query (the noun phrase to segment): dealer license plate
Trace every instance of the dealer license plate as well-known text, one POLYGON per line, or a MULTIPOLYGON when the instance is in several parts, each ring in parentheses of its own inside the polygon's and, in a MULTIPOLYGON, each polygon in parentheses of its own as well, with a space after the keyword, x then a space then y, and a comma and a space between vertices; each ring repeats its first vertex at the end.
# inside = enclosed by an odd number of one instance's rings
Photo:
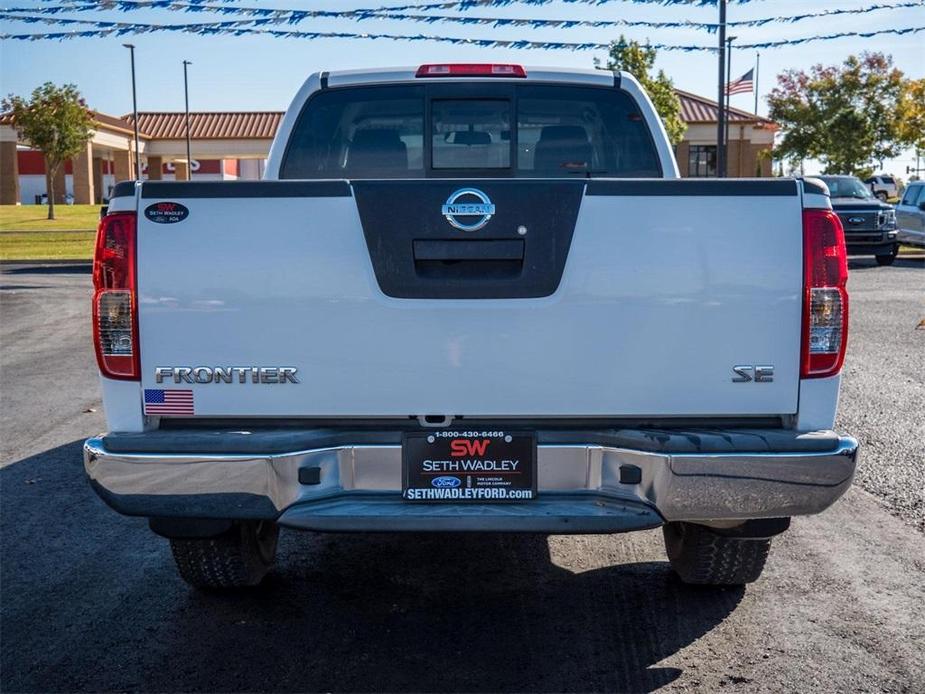
POLYGON ((536 441, 533 433, 492 430, 466 431, 440 431, 405 434, 402 444, 403 472, 403 496, 405 500, 417 502, 518 502, 536 499, 536 441))

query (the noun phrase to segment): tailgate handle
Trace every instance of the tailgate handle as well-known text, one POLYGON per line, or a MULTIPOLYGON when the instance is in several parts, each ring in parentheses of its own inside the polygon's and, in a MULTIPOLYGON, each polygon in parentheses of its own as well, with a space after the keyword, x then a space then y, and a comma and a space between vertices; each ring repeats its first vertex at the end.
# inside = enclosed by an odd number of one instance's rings
POLYGON ((507 239, 483 240, 413 240, 414 261, 522 261, 524 256, 524 241, 520 239, 507 239))

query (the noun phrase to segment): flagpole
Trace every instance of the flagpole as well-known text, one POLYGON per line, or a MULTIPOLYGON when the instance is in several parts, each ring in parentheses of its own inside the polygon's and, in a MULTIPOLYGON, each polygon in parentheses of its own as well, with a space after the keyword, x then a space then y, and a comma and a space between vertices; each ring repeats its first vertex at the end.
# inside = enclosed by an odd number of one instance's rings
POLYGON ((759 85, 758 81, 759 77, 760 56, 760 52, 756 52, 756 57, 754 87, 754 102, 755 104, 753 113, 758 114, 759 85))

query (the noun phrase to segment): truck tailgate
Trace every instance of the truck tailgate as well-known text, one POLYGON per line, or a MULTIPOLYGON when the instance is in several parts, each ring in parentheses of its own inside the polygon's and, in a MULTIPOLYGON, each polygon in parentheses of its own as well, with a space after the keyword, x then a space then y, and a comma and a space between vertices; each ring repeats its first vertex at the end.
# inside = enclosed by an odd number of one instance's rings
POLYGON ((796 181, 560 180, 426 180, 377 182, 144 183, 139 198, 138 283, 143 388, 192 390, 195 416, 309 416, 318 417, 438 415, 503 416, 729 416, 790 414, 797 410, 802 300, 801 196, 796 181), (461 231, 447 223, 440 206, 466 186, 480 189, 497 208, 490 222, 478 231, 461 231), (254 383, 250 377, 214 382, 203 369, 197 378, 155 378, 157 368, 293 367, 299 383, 254 383), (734 382, 736 365, 774 366, 772 382, 734 382), (184 206, 189 212, 161 224, 145 211, 165 202, 184 206))

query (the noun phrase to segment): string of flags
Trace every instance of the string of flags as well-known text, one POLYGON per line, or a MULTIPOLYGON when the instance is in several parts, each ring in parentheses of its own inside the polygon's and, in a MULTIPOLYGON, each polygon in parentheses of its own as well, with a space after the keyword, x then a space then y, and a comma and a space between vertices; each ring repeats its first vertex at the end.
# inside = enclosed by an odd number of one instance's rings
MULTIPOLYGON (((719 0, 447 0, 424 2, 418 1, 413 3, 375 8, 366 8, 370 11, 398 11, 415 10, 419 11, 442 10, 458 10, 463 11, 477 8, 514 6, 519 4, 537 7, 557 2, 601 6, 617 2, 624 3, 671 6, 682 5, 701 7, 715 6, 719 0)), ((117 10, 135 9, 129 5, 141 6, 147 9, 175 9, 170 6, 184 3, 173 0, 40 0, 46 3, 62 3, 66 6, 76 6, 91 5, 88 9, 117 10)), ((233 14, 239 8, 234 4, 242 0, 184 0, 186 4, 203 11, 217 11, 233 14)), ((750 3, 756 0, 728 0, 733 3, 742 4, 750 3)), ((70 11, 71 7, 63 7, 52 12, 70 11)))
MULTIPOLYGON (((543 6, 556 2, 571 4, 606 5, 619 2, 624 4, 628 3, 656 5, 716 6, 719 0, 445 0, 426 2, 419 1, 412 4, 394 6, 390 9, 455 9, 466 10, 478 7, 505 7, 519 5, 543 6)), ((127 0, 40 0, 45 3, 62 2, 70 4, 82 4, 90 2, 108 9, 116 9, 127 0)), ((201 5, 223 3, 233 12, 234 4, 242 0, 187 0, 190 4, 201 5)), ((171 4, 172 0, 148 0, 151 6, 165 7, 171 4)), ((732 3, 746 4, 756 0, 728 0, 732 3)))
MULTIPOLYGON (((279 38, 310 39, 337 38, 406 41, 426 41, 456 45, 469 45, 485 48, 503 48, 582 51, 608 49, 609 43, 455 37, 425 34, 403 34, 337 31, 305 31, 268 28, 281 25, 295 25, 308 19, 329 18, 360 20, 376 19, 505 27, 558 28, 583 28, 630 27, 696 29, 712 33, 718 30, 719 24, 707 22, 630 20, 621 18, 604 20, 579 19, 509 18, 464 15, 424 14, 420 12, 452 9, 461 11, 479 7, 501 7, 519 4, 537 6, 549 4, 553 0, 448 0, 345 10, 305 10, 239 6, 240 0, 42 0, 45 5, 0 9, 0 20, 32 24, 41 23, 58 26, 82 26, 82 29, 36 33, 0 33, 0 40, 38 41, 89 38, 158 32, 176 32, 200 35, 266 35, 279 38), (129 11, 140 9, 164 9, 186 12, 208 12, 244 18, 226 21, 185 24, 161 24, 64 18, 59 13, 108 10, 129 11)), ((837 8, 792 15, 726 22, 728 27, 754 27, 777 23, 794 23, 813 18, 863 14, 876 11, 925 6, 925 0, 905 0, 889 4, 874 4, 853 8, 837 8)), ((925 25, 865 31, 852 31, 751 43, 737 43, 738 49, 768 49, 850 37, 867 38, 883 35, 901 36, 925 31, 925 25)), ((645 4, 707 6, 717 4, 717 0, 559 0, 571 4, 602 5, 614 2, 645 4)), ((697 51, 716 52, 717 46, 658 43, 648 43, 657 50, 691 52, 697 51)), ((741 5, 754 0, 730 0, 741 5)))
MULTIPOLYGON (((79 12, 112 9, 127 11, 146 9, 166 9, 184 12, 205 12, 264 19, 272 23, 296 25, 309 19, 398 20, 430 24, 443 23, 505 27, 555 28, 559 29, 580 28, 637 27, 661 29, 670 28, 703 30, 713 34, 720 26, 716 22, 632 20, 628 19, 566 19, 487 17, 481 16, 410 13, 407 9, 429 10, 455 3, 440 3, 343 10, 295 10, 213 4, 216 0, 100 0, 96 2, 75 2, 69 5, 57 5, 35 8, 8 8, 3 12, 49 15, 49 24, 55 23, 56 15, 65 11, 79 12)), ((791 24, 821 17, 867 14, 875 11, 903 9, 925 6, 925 0, 908 0, 891 4, 876 4, 851 8, 837 8, 786 16, 776 16, 726 22, 729 28, 759 27, 775 23, 791 24)))
MULTIPOLYGON (((0 40, 62 40, 160 32, 174 32, 201 35, 264 35, 278 38, 317 39, 327 38, 408 41, 424 41, 489 48, 563 50, 579 51, 604 50, 610 47, 608 43, 455 37, 424 34, 400 34, 361 32, 308 31, 269 29, 262 25, 275 23, 272 18, 259 18, 218 22, 186 24, 158 24, 70 19, 40 15, 22 15, 0 10, 0 19, 36 23, 52 21, 62 25, 81 25, 89 28, 72 31, 18 34, 6 33, 0 34, 0 40)), ((738 49, 767 49, 849 37, 868 38, 881 35, 906 35, 925 31, 925 26, 920 26, 857 32, 843 32, 753 43, 737 43, 738 49)), ((717 46, 707 46, 654 43, 649 45, 657 50, 690 52, 699 51, 717 51, 717 46)))

